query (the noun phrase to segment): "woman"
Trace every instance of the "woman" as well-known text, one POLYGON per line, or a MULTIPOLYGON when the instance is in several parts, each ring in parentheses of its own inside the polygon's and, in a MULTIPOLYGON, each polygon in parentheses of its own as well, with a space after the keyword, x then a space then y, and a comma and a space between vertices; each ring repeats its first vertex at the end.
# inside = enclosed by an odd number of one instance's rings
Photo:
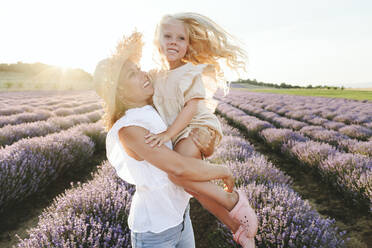
MULTIPOLYGON (((134 33, 129 38, 125 38, 119 44, 114 55, 100 62, 97 66, 94 77, 97 93, 103 98, 105 107, 105 123, 108 130, 106 145, 108 159, 117 172, 118 176, 129 183, 136 185, 136 191, 133 197, 128 220, 128 225, 131 231, 132 247, 195 247, 194 237, 189 214, 189 202, 190 194, 194 195, 204 206, 210 204, 208 197, 215 199, 221 206, 235 214, 247 214, 245 210, 248 203, 246 197, 242 197, 233 191, 234 185, 234 179, 230 170, 226 167, 219 165, 213 165, 201 160, 183 156, 173 151, 170 141, 159 147, 154 148, 145 142, 145 136, 149 133, 159 133, 165 131, 167 127, 153 107, 151 106, 154 89, 146 74, 139 69, 138 65, 142 48, 141 33, 134 33), (221 178, 227 186, 228 192, 208 181, 221 178)), ((231 221, 228 225, 236 234, 242 232, 240 223, 231 221)), ((246 239, 242 235, 240 244, 246 239)))

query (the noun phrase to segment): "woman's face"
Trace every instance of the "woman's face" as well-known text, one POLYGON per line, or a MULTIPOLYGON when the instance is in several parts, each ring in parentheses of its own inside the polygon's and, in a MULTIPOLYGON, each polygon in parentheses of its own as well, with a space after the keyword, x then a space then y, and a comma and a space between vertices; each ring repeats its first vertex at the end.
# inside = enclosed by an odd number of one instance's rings
POLYGON ((148 77, 146 72, 141 71, 139 67, 134 63, 128 60, 123 66, 119 79, 118 86, 118 90, 121 96, 124 97, 125 101, 131 103, 131 105, 136 105, 140 106, 144 104, 150 104, 154 90, 153 86, 148 77))

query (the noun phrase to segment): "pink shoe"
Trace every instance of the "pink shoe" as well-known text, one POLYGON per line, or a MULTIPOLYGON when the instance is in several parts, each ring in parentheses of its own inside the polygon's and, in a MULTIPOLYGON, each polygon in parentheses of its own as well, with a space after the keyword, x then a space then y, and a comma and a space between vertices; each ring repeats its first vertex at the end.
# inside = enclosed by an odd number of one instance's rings
POLYGON ((247 232, 243 226, 241 224, 235 234, 233 234, 233 237, 234 241, 241 245, 244 248, 255 248, 255 242, 254 238, 248 238, 247 236, 247 232))
POLYGON ((258 220, 254 210, 253 209, 250 205, 247 198, 246 194, 242 191, 241 190, 237 190, 238 196, 239 194, 239 199, 237 203, 234 207, 229 213, 229 214, 234 220, 238 221, 241 225, 246 231, 247 238, 254 238, 257 232, 258 226, 258 220))

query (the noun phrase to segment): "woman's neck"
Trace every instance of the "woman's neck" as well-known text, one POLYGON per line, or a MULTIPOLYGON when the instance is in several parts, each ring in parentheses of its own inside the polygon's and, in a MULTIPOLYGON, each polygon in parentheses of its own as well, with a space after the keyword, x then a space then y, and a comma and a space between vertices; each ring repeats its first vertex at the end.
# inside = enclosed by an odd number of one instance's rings
POLYGON ((135 108, 139 108, 143 107, 147 105, 150 105, 150 103, 146 102, 138 102, 136 103, 128 104, 128 109, 135 108))

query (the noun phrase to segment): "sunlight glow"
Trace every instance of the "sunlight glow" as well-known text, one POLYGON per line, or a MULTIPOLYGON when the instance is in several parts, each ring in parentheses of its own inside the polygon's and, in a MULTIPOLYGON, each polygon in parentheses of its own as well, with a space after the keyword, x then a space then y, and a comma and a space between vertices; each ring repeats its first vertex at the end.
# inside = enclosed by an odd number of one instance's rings
MULTIPOLYGON (((148 70, 153 67, 152 54, 152 43, 155 26, 163 15, 184 11, 192 11, 207 15, 243 42, 249 56, 248 73, 246 77, 272 83, 284 82, 298 84, 320 83, 325 82, 337 84, 344 82, 345 86, 365 82, 372 82, 372 72, 369 67, 372 59, 372 50, 370 46, 372 42, 372 18, 369 13, 372 9, 372 2, 364 1, 327 1, 315 0, 310 2, 286 0, 280 2, 272 0, 260 2, 256 1, 234 0, 224 2, 191 0, 187 1, 148 1, 144 0, 130 1, 119 0, 99 1, 46 1, 6 0, 1 3, 0 14, 0 22, 7 24, 2 26, 0 45, 1 63, 15 63, 19 61, 30 63, 38 62, 65 67, 81 68, 89 73, 93 72, 98 61, 110 55, 121 36, 130 34, 135 28, 144 34, 145 44, 142 63, 144 69, 148 70)), ((230 81, 237 77, 227 70, 226 75, 230 81)))

